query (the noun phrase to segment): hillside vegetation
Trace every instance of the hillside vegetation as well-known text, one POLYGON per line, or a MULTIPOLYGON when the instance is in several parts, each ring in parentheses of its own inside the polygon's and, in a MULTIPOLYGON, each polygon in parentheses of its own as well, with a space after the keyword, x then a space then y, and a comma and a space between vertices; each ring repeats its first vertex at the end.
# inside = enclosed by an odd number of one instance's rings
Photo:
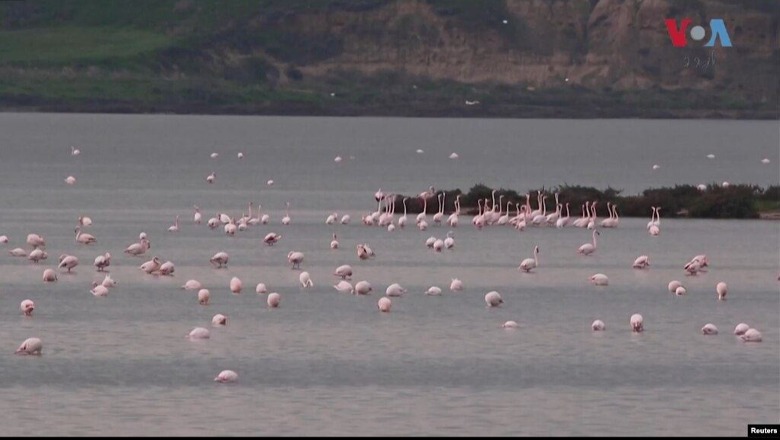
POLYGON ((671 1, 609 0, 164 0, 15 0, 0 2, 0 110, 359 115, 523 117, 704 117, 777 119, 780 64, 780 2, 756 0, 671 1), (672 48, 662 19, 688 16, 705 25, 707 17, 725 17, 734 48, 672 48), (715 62, 702 68, 707 58, 715 62))

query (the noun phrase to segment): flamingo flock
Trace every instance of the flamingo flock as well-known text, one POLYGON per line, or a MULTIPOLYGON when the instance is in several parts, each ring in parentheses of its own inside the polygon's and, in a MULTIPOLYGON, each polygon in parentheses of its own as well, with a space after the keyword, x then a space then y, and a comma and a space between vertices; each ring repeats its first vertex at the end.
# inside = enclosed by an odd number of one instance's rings
MULTIPOLYGON (((559 193, 554 194, 554 210, 548 213, 547 201, 549 195, 537 190, 537 208, 532 210, 530 193, 525 194, 525 204, 502 201, 506 197, 492 190, 491 197, 477 200, 477 212, 470 223, 480 231, 495 227, 510 227, 523 232, 529 227, 586 228, 591 231, 591 240, 576 248, 572 245, 572 253, 591 260, 596 253, 608 253, 609 249, 599 249, 597 239, 604 230, 618 228, 620 221, 616 205, 607 201, 607 217, 598 221, 597 210, 598 201, 586 201, 581 207, 581 217, 571 220, 569 202, 561 202, 559 193)), ((155 254, 140 265, 131 261, 136 258, 146 258, 152 246, 147 234, 142 231, 137 242, 130 243, 120 255, 122 261, 113 261, 110 249, 95 256, 93 268, 106 277, 101 281, 93 281, 88 291, 96 297, 105 298, 118 284, 108 272, 117 265, 135 265, 145 275, 174 277, 176 264, 155 254)), ((455 233, 461 215, 460 194, 455 196, 453 211, 446 217, 446 193, 431 186, 418 194, 423 210, 414 218, 418 230, 450 228, 444 238, 430 237, 425 241, 427 247, 438 253, 456 252, 455 233), (427 212, 430 199, 437 204, 429 225, 427 212)), ((407 203, 410 197, 401 197, 403 215, 395 219, 395 208, 399 193, 383 191, 380 187, 372 196, 378 208, 362 217, 362 225, 381 227, 392 233, 410 226, 407 203)), ((237 217, 220 211, 206 223, 211 230, 222 226, 227 237, 235 237, 250 228, 271 223, 270 214, 261 214, 262 204, 255 212, 253 202, 248 202, 248 211, 237 217)), ((375 289, 367 279, 352 284, 352 278, 362 268, 342 263, 333 269, 332 276, 337 279, 332 286, 337 292, 357 296, 370 295, 375 289)), ((35 264, 44 264, 48 257, 45 238, 36 233, 29 233, 25 241, 30 250, 19 247, 8 251, 11 256, 25 257, 35 264)), ((56 283, 63 274, 74 274, 80 260, 74 255, 62 252, 55 268, 44 268, 42 280, 47 283, 56 283)), ((390 314, 393 301, 402 301, 410 293, 399 281, 388 284, 375 306, 384 315, 390 314)), ((311 273, 302 269, 305 264, 305 249, 288 251, 286 257, 290 270, 299 270, 299 289, 311 289, 315 286, 311 273)), ((86 231, 93 223, 91 218, 81 215, 74 230, 76 246, 94 247, 103 241, 86 231)), ((699 254, 681 266, 681 273, 691 277, 707 273, 710 262, 706 254, 699 254)), ((196 279, 190 279, 180 286, 182 290, 197 292, 197 304, 204 306, 210 305, 211 291, 196 279)), ((546 270, 539 260, 540 245, 534 245, 531 258, 522 259, 516 271, 531 274, 546 270)), ((358 264, 368 264, 368 260, 382 260, 367 243, 357 243, 352 258, 358 264)), ((42 355, 43 340, 31 336, 19 345, 14 353, 26 355, 42 355)), ((740 322, 733 332, 743 342, 762 342, 761 331, 740 322)), ((256 294, 266 296, 267 308, 272 309, 280 308, 282 296, 279 292, 271 292, 263 282, 256 284, 256 294)), ((227 270, 230 257, 227 251, 222 250, 213 254, 203 266, 227 270)), ((485 307, 493 309, 506 305, 503 296, 495 289, 484 294, 485 307)), ((646 230, 652 237, 660 234, 660 207, 654 207, 646 230)), ((331 211, 324 223, 329 227, 350 224, 350 216, 331 211)), ((211 338, 211 330, 197 326, 185 335, 192 341, 204 341, 211 338)), ((628 328, 635 333, 645 332, 644 317, 637 312, 630 316, 628 328)), ((18 306, 23 316, 32 319, 37 306, 32 299, 26 299, 18 306)), ((281 242, 282 234, 269 232, 256 244, 272 247, 281 242)), ((238 374, 232 370, 223 370, 213 380, 220 383, 237 382, 238 374)), ((667 287, 669 292, 677 296, 687 295, 687 289, 680 281, 672 280, 667 287)), ((592 285, 609 287, 609 279, 605 273, 596 273, 587 279, 592 285)), ((329 229, 324 237, 331 237, 329 249, 337 253, 344 252, 335 232, 329 229)), ((650 256, 641 254, 632 264, 633 269, 650 270, 650 256)), ((237 296, 243 292, 243 281, 234 275, 226 287, 237 296)), ((180 214, 176 214, 173 224, 167 228, 168 232, 177 233, 191 227, 186 221, 180 224, 180 214)), ((466 290, 462 279, 452 277, 447 296, 466 290)), ((725 301, 729 289, 725 281, 719 281, 714 288, 718 301, 725 301)), ((194 207, 191 228, 204 228, 199 205, 188 205, 194 207)), ((294 228, 288 200, 279 224, 285 227, 294 228)), ((417 293, 429 296, 445 296, 442 288, 432 284, 426 291, 417 293)), ((212 319, 212 327, 226 326, 228 317, 218 312, 212 319)), ((712 323, 708 323, 699 330, 705 335, 718 335, 718 328, 712 323)), ((590 325, 593 332, 606 332, 606 324, 598 318, 590 325)), ((501 327, 516 330, 520 325, 515 321, 506 321, 501 327)), ((206 178, 207 184, 216 185, 216 173, 212 172, 206 178)), ((0 244, 10 243, 11 237, 0 235, 0 244)), ((79 155, 80 151, 72 147, 71 156, 79 155)), ((210 158, 218 158, 216 151, 210 158)), ((459 158, 454 152, 450 158, 459 158)))

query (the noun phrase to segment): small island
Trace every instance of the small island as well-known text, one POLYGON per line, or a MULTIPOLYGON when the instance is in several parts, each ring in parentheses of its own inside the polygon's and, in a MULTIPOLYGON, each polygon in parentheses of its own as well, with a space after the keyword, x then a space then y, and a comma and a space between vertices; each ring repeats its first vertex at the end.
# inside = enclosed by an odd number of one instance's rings
POLYGON ((510 216, 515 214, 519 207, 525 205, 528 197, 532 209, 539 209, 537 199, 539 194, 546 195, 547 214, 555 212, 555 195, 564 209, 568 202, 572 217, 578 216, 585 202, 597 202, 598 212, 604 213, 608 203, 617 206, 617 215, 625 217, 650 217, 653 207, 662 207, 665 218, 753 219, 780 219, 780 186, 775 185, 764 188, 754 185, 729 185, 713 184, 696 186, 690 185, 677 185, 673 187, 650 188, 637 195, 629 196, 621 195, 622 190, 610 188, 600 190, 593 187, 577 186, 565 184, 556 187, 535 189, 525 192, 502 188, 494 189, 480 183, 475 185, 465 193, 459 189, 449 190, 436 190, 427 192, 427 205, 421 195, 394 195, 395 212, 403 212, 403 201, 406 197, 406 210, 410 213, 421 213, 424 207, 427 214, 435 214, 440 208, 438 197, 443 196, 444 213, 455 213, 455 203, 457 198, 462 214, 477 215, 480 204, 491 209, 495 203, 497 211, 505 212, 509 205, 510 216))

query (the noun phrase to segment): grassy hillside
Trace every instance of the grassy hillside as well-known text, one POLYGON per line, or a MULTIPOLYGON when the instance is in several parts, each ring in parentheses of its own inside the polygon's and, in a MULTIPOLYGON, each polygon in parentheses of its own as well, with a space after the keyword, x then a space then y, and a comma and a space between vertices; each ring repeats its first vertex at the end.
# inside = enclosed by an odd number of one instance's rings
MULTIPOLYGON (((777 83, 767 89, 761 82, 780 73, 780 50, 749 55, 759 61, 748 70, 756 79, 743 86, 725 86, 740 73, 692 75, 690 87, 675 84, 680 72, 663 73, 629 72, 614 67, 595 76, 585 60, 596 51, 585 26, 598 28, 603 21, 590 20, 589 15, 600 13, 591 0, 538 3, 497 0, 253 0, 22 0, 0 2, 0 110, 214 113, 534 117, 687 117, 778 118, 777 83), (566 7, 557 17, 562 32, 544 30, 552 27, 547 9, 566 7), (617 77, 637 82, 637 87, 613 87, 617 77), (585 72, 570 82, 562 81, 566 71, 575 72, 585 72), (668 87, 648 86, 648 81, 671 82, 668 87), (510 54, 517 61, 500 68, 510 54)), ((751 2, 750 13, 780 17, 780 3, 751 2)), ((737 69, 724 61, 722 69, 737 69)))

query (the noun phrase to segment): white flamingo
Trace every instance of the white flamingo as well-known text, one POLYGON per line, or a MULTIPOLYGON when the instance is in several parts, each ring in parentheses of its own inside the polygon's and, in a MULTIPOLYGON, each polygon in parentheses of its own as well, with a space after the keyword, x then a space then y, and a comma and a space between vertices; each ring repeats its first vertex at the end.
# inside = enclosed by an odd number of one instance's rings
POLYGON ((306 288, 311 287, 313 286, 313 282, 309 273, 309 272, 304 271, 299 274, 299 281, 301 285, 301 287, 306 288))
POLYGON ((111 253, 107 252, 102 255, 98 255, 94 260, 93 264, 97 271, 100 272, 105 271, 105 268, 110 266, 111 262, 111 253))
POLYGON ((217 382, 224 383, 235 382, 238 378, 237 372, 230 370, 222 370, 213 380, 217 382))
POLYGON ((633 332, 643 332, 644 328, 643 327, 643 318, 641 314, 635 313, 637 314, 633 314, 630 318, 630 324, 633 332))
POLYGON ((499 292, 495 291, 490 291, 485 295, 484 299, 488 307, 499 307, 504 302, 499 292))
POLYGON ((569 223, 570 219, 569 202, 565 203, 566 209, 566 216, 564 217, 560 217, 556 220, 555 224, 557 228, 561 228, 566 227, 569 223))
POLYGON ((99 297, 104 297, 108 295, 109 291, 109 289, 96 281, 92 283, 92 288, 90 291, 94 296, 99 297))
POLYGON ((721 281, 716 286, 716 291, 718 295, 718 300, 725 300, 728 291, 728 287, 726 283, 721 281))
POLYGON ((37 263, 42 260, 46 260, 48 257, 48 253, 45 251, 39 248, 32 250, 27 257, 27 259, 35 263, 37 263))
POLYGON ((53 269, 49 268, 48 268, 44 270, 43 275, 43 281, 46 282, 53 282, 57 281, 58 277, 56 273, 53 269))
POLYGON ((168 228, 168 231, 171 232, 177 232, 179 229, 179 215, 176 215, 174 224, 168 228))
POLYGON ((235 277, 232 277, 229 283, 229 287, 232 293, 236 294, 240 294, 242 290, 243 286, 242 282, 239 278, 234 276, 235 277))
POLYGON ((282 222, 283 225, 289 225, 291 222, 291 218, 289 214, 289 212, 290 202, 286 202, 285 216, 283 217, 281 222, 282 222))
POLYGON ((604 286, 608 285, 608 278, 605 274, 599 273, 592 275, 589 279, 591 283, 597 286, 604 286))
POLYGON ((638 269, 644 269, 650 266, 649 257, 646 255, 642 255, 638 257, 637 257, 633 263, 632 267, 638 269))
POLYGON ((194 279, 189 279, 186 283, 180 287, 183 289, 190 290, 194 290, 201 289, 202 285, 199 281, 194 279))
POLYGON ((463 284, 461 280, 456 278, 453 278, 450 285, 450 290, 453 291, 462 291, 463 289, 463 284))
POLYGON ((74 233, 75 231, 75 239, 77 243, 86 244, 91 244, 96 243, 96 238, 92 235, 87 233, 83 233, 80 227, 76 227, 74 233))
POLYGON ((750 328, 743 334, 739 336, 742 341, 747 342, 762 342, 762 336, 760 332, 756 329, 750 328))
POLYGON ((201 305, 208 305, 210 298, 210 291, 207 289, 200 289, 198 292, 198 303, 201 305))
POLYGON ((200 208, 196 205, 194 205, 194 209, 193 222, 196 224, 200 224, 202 220, 202 215, 200 211, 200 208))
POLYGON ((33 301, 29 299, 24 299, 20 304, 20 309, 24 316, 32 316, 32 314, 35 308, 35 305, 33 301))
POLYGON ((287 256, 288 262, 292 264, 292 269, 300 269, 300 266, 304 258, 303 252, 295 251, 290 251, 287 256))
POLYGON ((534 268, 538 267, 538 261, 539 247, 538 245, 534 247, 533 258, 527 258, 522 261, 518 269, 524 271, 528 273, 534 268))
POLYGON ((227 317, 223 314, 217 314, 213 316, 212 321, 212 326, 226 326, 227 324, 227 317))
POLYGON ((151 246, 149 240, 146 238, 141 238, 140 242, 134 243, 130 245, 126 248, 124 252, 131 255, 135 256, 139 256, 144 254, 151 246))
POLYGON ((281 299, 281 295, 280 294, 276 292, 271 292, 273 293, 268 294, 267 300, 267 304, 269 308, 278 308, 280 304, 281 299))
POLYGON ((707 323, 709 324, 704 325, 701 330, 704 335, 716 335, 718 334, 718 330, 716 326, 711 323, 707 323))
POLYGON ((592 235, 592 243, 586 243, 580 246, 577 253, 584 255, 590 255, 594 253, 597 248, 597 241, 596 236, 601 234, 599 231, 594 229, 592 235))
POLYGON ((338 283, 333 286, 336 290, 342 293, 350 293, 350 294, 354 293, 354 288, 351 283, 345 280, 340 280, 338 283))
POLYGON ((605 329, 605 325, 603 321, 596 319, 598 320, 594 320, 591 326, 592 330, 595 331, 604 331, 605 329))
POLYGON ((384 313, 390 312, 392 304, 391 299, 387 297, 383 297, 379 299, 377 303, 377 308, 382 312, 386 312, 384 313))
POLYGON ((16 349, 15 354, 28 355, 41 355, 42 351, 42 340, 36 337, 32 337, 27 339, 16 349))
POLYGON ((344 265, 338 266, 334 272, 334 275, 337 276, 341 277, 343 279, 351 279, 351 277, 353 273, 352 267, 349 265, 344 265))
POLYGON ((206 177, 206 181, 210 184, 212 184, 215 180, 216 174, 217 173, 213 172, 206 177))
POLYGON ((373 289, 371 285, 368 281, 363 280, 356 283, 354 287, 354 293, 358 295, 368 295, 373 289))
POLYGON ((41 248, 45 248, 45 241, 43 237, 37 234, 33 233, 27 235, 26 242, 27 244, 33 247, 33 249, 41 247, 41 248))
POLYGON ((172 276, 175 271, 175 266, 173 262, 171 261, 167 261, 163 263, 159 267, 158 271, 160 275, 165 276, 172 276))
POLYGON ((216 253, 210 258, 209 262, 217 268, 222 268, 227 266, 229 260, 229 256, 225 251, 221 251, 216 253))
POLYGON ((386 288, 386 296, 391 297, 398 297, 403 296, 406 292, 407 294, 407 289, 403 287, 399 284, 397 283, 393 283, 386 288))
POLYGON ((266 235, 263 240, 266 245, 272 246, 280 240, 282 236, 279 234, 271 232, 266 235))
POLYGON ((407 207, 406 202, 408 199, 408 197, 404 197, 402 200, 403 210, 403 215, 399 218, 398 222, 398 226, 402 228, 406 227, 407 219, 407 207))
POLYGON ((332 240, 330 244, 330 248, 333 249, 338 249, 339 247, 339 241, 337 240, 337 236, 334 232, 332 235, 332 240))
POLYGON ((159 270, 160 266, 161 266, 161 262, 158 256, 154 256, 152 260, 146 261, 138 268, 148 274, 151 274, 159 270))
POLYGON ((78 265, 79 261, 77 257, 72 255, 62 254, 59 259, 58 269, 66 268, 68 273, 70 273, 72 269, 78 265))

